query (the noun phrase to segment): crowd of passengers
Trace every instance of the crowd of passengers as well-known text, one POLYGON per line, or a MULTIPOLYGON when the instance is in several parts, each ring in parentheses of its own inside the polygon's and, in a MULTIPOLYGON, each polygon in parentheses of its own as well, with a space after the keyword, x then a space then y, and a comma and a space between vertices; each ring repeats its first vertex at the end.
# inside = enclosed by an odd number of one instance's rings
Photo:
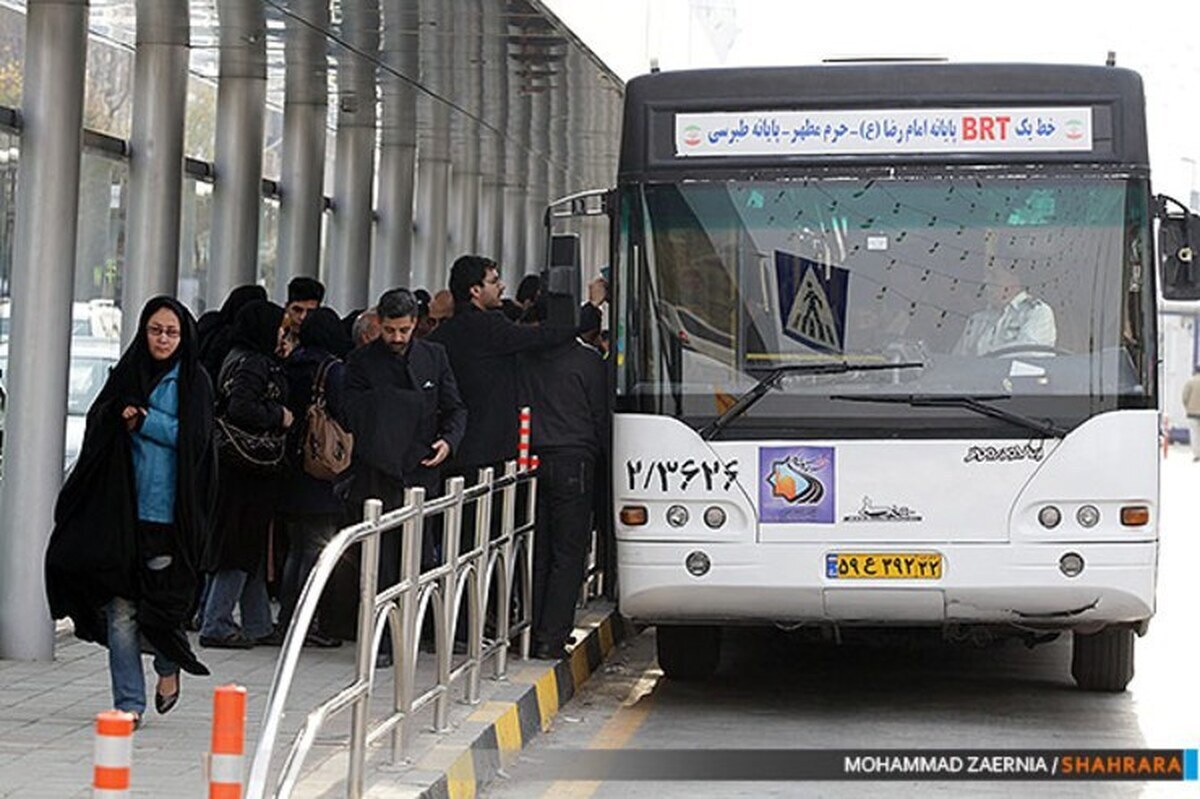
MULTIPOLYGON (((308 575, 336 530, 361 518, 364 499, 380 498, 386 510, 403 504, 405 488, 419 486, 435 497, 453 475, 473 485, 485 466, 499 474, 518 453, 519 407, 532 407, 532 452, 539 457, 532 607, 534 657, 553 660, 565 656, 590 549, 597 481, 609 435, 601 305, 607 300, 604 280, 591 282, 578 326, 549 324, 537 276, 522 279, 515 301, 505 298, 499 266, 489 258, 467 254, 452 263, 448 288, 434 293, 397 288, 384 292, 373 307, 341 315, 324 304, 324 286, 312 277, 291 280, 285 307, 271 302, 261 285, 236 287, 220 308, 195 319, 174 297, 156 296, 142 309, 136 334, 89 411, 80 457, 60 492, 45 564, 48 599, 54 618, 72 617, 76 636, 107 646, 114 707, 142 720, 147 701, 141 653, 153 655, 156 711, 168 713, 180 697, 180 673, 209 674, 192 647, 186 630, 197 630, 200 647, 238 649, 281 644, 308 575), (305 435, 316 404, 353 440, 349 466, 331 475, 305 467, 305 435), (256 459, 256 445, 273 439, 285 441, 283 461, 256 459)), ((339 565, 304 640, 307 646, 334 647, 355 634, 358 566, 350 558, 339 565)), ((380 590, 399 581, 401 534, 395 531, 381 540, 380 590)), ((442 562, 440 522, 427 522, 422 537, 422 569, 442 562)), ((391 666, 391 643, 385 640, 376 658, 377 667, 391 666)), ((474 530, 473 512, 464 514, 463 536, 474 530)))

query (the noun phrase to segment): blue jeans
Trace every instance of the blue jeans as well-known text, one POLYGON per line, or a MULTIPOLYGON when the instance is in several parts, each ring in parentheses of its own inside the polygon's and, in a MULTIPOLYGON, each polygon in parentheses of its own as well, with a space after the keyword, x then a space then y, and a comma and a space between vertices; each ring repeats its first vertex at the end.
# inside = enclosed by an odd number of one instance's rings
POLYGON ((238 569, 222 570, 210 576, 200 633, 205 638, 227 638, 239 633, 239 627, 233 617, 234 606, 240 605, 241 631, 247 638, 253 639, 268 635, 273 631, 270 603, 262 568, 253 575, 238 569))
MULTIPOLYGON (((146 706, 146 692, 143 665, 141 660, 142 642, 136 619, 136 605, 133 601, 120 597, 114 597, 106 606, 108 637, 109 667, 115 709, 128 712, 144 713, 146 706)), ((179 673, 179 666, 155 651, 153 661, 154 672, 161 677, 168 677, 179 673)))

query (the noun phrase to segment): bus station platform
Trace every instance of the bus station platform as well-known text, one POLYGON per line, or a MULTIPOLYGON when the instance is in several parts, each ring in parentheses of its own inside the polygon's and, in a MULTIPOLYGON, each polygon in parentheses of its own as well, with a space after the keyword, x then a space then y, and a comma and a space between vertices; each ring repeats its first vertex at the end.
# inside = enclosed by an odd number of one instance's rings
MULTIPOLYGON (((364 795, 377 799, 474 796, 530 739, 549 726, 551 719, 624 637, 624 626, 611 604, 596 600, 577 612, 576 641, 567 659, 557 662, 520 659, 515 647, 511 647, 506 678, 494 680, 492 660, 485 661, 478 705, 465 705, 461 685, 453 686, 448 730, 433 733, 433 703, 416 713, 403 760, 392 765, 389 734, 368 752, 364 795)), ((95 717, 112 706, 105 648, 77 640, 66 630, 59 632, 54 662, 0 661, 0 798, 54 799, 91 797, 95 717)), ((197 648, 199 656, 213 672, 207 679, 183 675, 180 703, 167 715, 155 714, 151 700, 141 729, 133 734, 130 797, 203 797, 207 790, 207 760, 212 730, 213 688, 232 682, 247 688, 244 775, 248 774, 280 648, 224 650, 197 648)), ((347 684, 353 675, 353 644, 334 649, 304 649, 273 759, 272 780, 278 773, 288 747, 309 709, 347 684)), ((309 755, 294 797, 345 797, 346 759, 350 722, 348 710, 327 721, 309 755)), ((392 695, 391 669, 378 671, 372 695, 372 717, 384 716, 392 695)), ((418 663, 418 689, 435 682, 434 654, 421 653, 418 663)), ((147 691, 153 692, 153 675, 147 659, 147 691)))

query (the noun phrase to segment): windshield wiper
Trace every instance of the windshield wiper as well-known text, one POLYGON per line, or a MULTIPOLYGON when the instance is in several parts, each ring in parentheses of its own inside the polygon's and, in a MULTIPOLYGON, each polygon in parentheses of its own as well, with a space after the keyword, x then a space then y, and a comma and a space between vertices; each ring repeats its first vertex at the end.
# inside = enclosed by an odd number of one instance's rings
POLYGON ((910 395, 831 395, 830 399, 857 402, 870 402, 907 404, 913 407, 954 407, 967 409, 982 415, 1002 420, 1046 436, 1062 438, 1070 431, 1048 420, 1038 419, 991 405, 990 401, 1009 399, 1008 395, 973 396, 969 395, 910 395))
POLYGON ((758 381, 754 387, 737 399, 733 405, 700 431, 701 438, 709 440, 722 429, 741 416, 777 385, 778 381, 785 375, 798 374, 840 374, 849 372, 917 368, 923 368, 925 364, 921 362, 881 363, 864 363, 854 364, 843 361, 821 363, 784 365, 771 370, 758 381))

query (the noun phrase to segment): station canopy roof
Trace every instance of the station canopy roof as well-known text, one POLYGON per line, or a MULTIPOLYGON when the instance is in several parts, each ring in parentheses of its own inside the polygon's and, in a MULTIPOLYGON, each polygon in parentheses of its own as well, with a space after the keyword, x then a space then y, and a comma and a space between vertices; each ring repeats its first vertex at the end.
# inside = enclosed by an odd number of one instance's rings
MULTIPOLYGON (((538 0, 329 0, 327 19, 322 19, 321 0, 187 0, 192 75, 216 82, 223 49, 255 50, 243 46, 264 36, 268 107, 282 110, 285 97, 285 63, 326 73, 330 131, 336 130, 338 104, 358 101, 365 73, 379 98, 397 86, 411 86, 417 94, 417 139, 433 135, 436 103, 448 107, 452 160, 461 156, 468 138, 503 140, 512 172, 513 150, 544 156, 554 168, 566 173, 569 190, 610 186, 615 173, 624 85, 620 78, 538 0), (309 44, 288 47, 304 37, 309 44), (320 45, 310 44, 319 31, 320 45)), ((89 27, 92 34, 131 49, 137 42, 137 7, 147 2, 164 3, 168 0, 89 0, 89 27)), ((379 115, 382 138, 389 136, 387 113, 379 115)), ((482 158, 498 159, 497 149, 481 147, 482 158)), ((9 7, 22 8, 24 0, 0 0, 9 7)), ((484 162, 482 171, 494 172, 497 164, 484 162)), ((159 13, 159 24, 170 24, 170 16, 159 13)))

